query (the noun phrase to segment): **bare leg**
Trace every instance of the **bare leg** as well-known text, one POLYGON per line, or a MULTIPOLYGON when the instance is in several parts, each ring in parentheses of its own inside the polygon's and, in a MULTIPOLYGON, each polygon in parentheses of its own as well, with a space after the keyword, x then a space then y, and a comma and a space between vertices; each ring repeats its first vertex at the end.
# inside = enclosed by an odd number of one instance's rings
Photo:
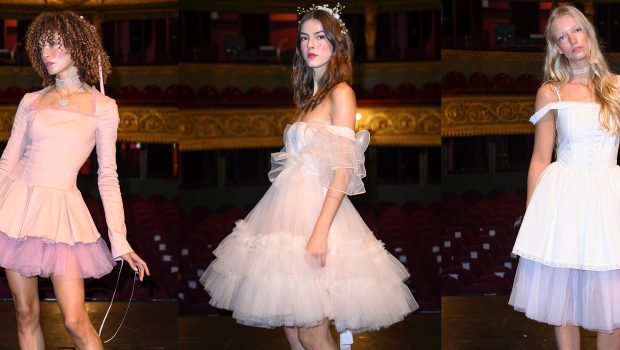
POLYGON ((84 300, 84 288, 83 279, 51 275, 55 293, 62 316, 63 316, 64 324, 77 348, 81 350, 103 350, 103 345, 88 316, 84 300))
POLYGON ((597 335, 597 350, 620 350, 620 329, 614 329, 613 333, 602 333, 600 331, 597 335))
POLYGON ((330 324, 329 320, 325 320, 322 324, 316 327, 312 328, 298 328, 298 333, 299 339, 304 348, 308 350, 338 350, 338 347, 335 341, 332 337, 330 331, 330 324))
POLYGON ((15 305, 18 333, 18 340, 20 349, 30 349, 45 350, 43 333, 39 321, 40 308, 38 290, 38 277, 33 277, 29 278, 7 269, 6 274, 9 286, 14 299, 15 305))
POLYGON ((284 330, 291 349, 292 350, 305 350, 299 339, 298 330, 297 328, 291 327, 284 327, 284 330))
POLYGON ((579 327, 572 325, 566 325, 561 327, 557 326, 555 328, 555 336, 557 345, 559 350, 580 350, 580 336, 579 327))

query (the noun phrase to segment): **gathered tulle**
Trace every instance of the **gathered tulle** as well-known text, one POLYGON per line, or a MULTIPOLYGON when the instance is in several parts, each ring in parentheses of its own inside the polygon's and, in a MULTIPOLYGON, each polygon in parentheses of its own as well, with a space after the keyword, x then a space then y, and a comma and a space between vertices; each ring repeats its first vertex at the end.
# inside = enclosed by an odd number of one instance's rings
POLYGON ((304 146, 297 150, 290 150, 285 146, 281 152, 272 154, 272 167, 268 177, 273 183, 289 163, 302 164, 319 175, 319 182, 321 186, 351 195, 364 193, 365 189, 362 180, 366 175, 364 153, 369 143, 369 133, 365 130, 360 131, 356 134, 353 130, 344 127, 318 123, 307 123, 299 122, 287 126, 283 137, 304 138, 304 146), (290 137, 289 133, 298 133, 290 137))
POLYGON ((509 303, 517 310, 525 313, 527 317, 542 322, 557 326, 570 325, 580 326, 593 331, 604 332, 611 332, 615 329, 620 328, 620 270, 600 271, 592 271, 548 266, 522 257, 519 262, 509 303))
MULTIPOLYGON (((305 248, 318 217, 328 189, 320 180, 325 167, 316 165, 319 156, 310 152, 308 142, 316 142, 315 132, 326 132, 325 126, 310 126, 305 123, 294 123, 285 133, 285 151, 277 154, 280 160, 275 177, 270 174, 273 184, 245 219, 238 221, 232 233, 222 241, 214 252, 216 258, 207 269, 200 280, 211 297, 210 303, 216 307, 233 311, 233 316, 239 323, 261 327, 313 327, 330 318, 338 331, 350 330, 354 332, 379 329, 399 321, 419 307, 404 282, 410 275, 401 263, 388 253, 366 225, 345 195, 330 228, 325 266, 321 267, 317 258, 307 254, 305 248)), ((349 158, 362 159, 358 156, 349 158)), ((358 166, 357 175, 361 174, 358 166)))
POLYGON ((305 253, 306 239, 288 232, 274 232, 257 235, 246 221, 239 221, 234 231, 213 251, 217 258, 208 268, 200 280, 211 297, 211 304, 216 307, 233 311, 233 317, 241 324, 270 328, 282 326, 295 327, 315 327, 327 319, 332 319, 338 332, 348 329, 357 332, 379 329, 400 321, 418 307, 406 286, 402 283, 409 275, 402 265, 384 249, 382 244, 373 237, 347 243, 347 247, 341 246, 343 242, 329 241, 334 247, 328 252, 326 266, 321 268, 319 262, 305 253))
POLYGON ((95 243, 76 243, 72 245, 50 241, 39 237, 27 237, 23 239, 14 239, 0 231, 0 266, 15 271, 24 276, 29 277, 35 276, 48 277, 52 274, 80 278, 101 277, 109 273, 115 264, 111 254, 104 240, 100 238, 95 243))

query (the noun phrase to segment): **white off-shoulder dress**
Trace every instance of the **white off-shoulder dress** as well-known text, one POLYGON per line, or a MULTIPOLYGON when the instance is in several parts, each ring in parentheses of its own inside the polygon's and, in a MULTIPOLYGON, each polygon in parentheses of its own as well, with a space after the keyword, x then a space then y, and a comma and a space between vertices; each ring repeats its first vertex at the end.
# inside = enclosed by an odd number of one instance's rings
POLYGON ((556 128, 557 132, 557 159, 544 170, 539 179, 531 198, 513 250, 520 258, 512 292, 509 303, 532 319, 558 326, 569 324, 596 331, 611 332, 620 325, 620 168, 617 164, 619 137, 609 133, 601 127, 599 116, 600 108, 599 103, 560 101, 549 104, 535 113, 530 120, 535 125, 549 110, 557 110, 556 128))
POLYGON ((317 260, 306 253, 305 248, 322 207, 328 187, 352 195, 365 192, 361 178, 365 176, 364 153, 369 141, 368 131, 355 132, 348 128, 318 123, 297 122, 287 126, 284 135, 285 145, 281 152, 272 154, 272 169, 268 176, 273 184, 245 219, 238 221, 232 233, 224 239, 214 252, 216 256, 200 280, 211 297, 210 303, 215 307, 232 310, 234 318, 241 324, 269 328, 282 326, 295 327, 313 327, 330 318, 339 332, 350 330, 354 332, 379 329, 399 321, 419 307, 403 281, 410 276, 400 262, 385 250, 382 243, 376 239, 345 195, 329 231, 326 265, 322 268, 317 260), (338 168, 347 172, 346 180, 338 181, 334 174, 338 168))

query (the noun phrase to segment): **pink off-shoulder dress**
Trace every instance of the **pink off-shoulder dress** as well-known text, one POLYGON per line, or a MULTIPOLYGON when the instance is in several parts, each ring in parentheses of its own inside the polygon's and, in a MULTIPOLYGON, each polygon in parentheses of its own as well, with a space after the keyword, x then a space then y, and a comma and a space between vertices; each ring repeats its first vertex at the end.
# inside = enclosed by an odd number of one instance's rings
POLYGON ((85 278, 92 277, 98 278, 110 272, 116 259, 132 250, 126 239, 126 231, 123 208, 116 168, 115 146, 119 121, 118 109, 114 100, 99 93, 92 87, 93 115, 86 115, 67 106, 40 106, 38 102, 49 88, 26 94, 19 104, 9 140, 0 160, 0 266, 15 271, 24 276, 38 276, 47 277, 51 274, 85 278), (95 146, 99 165, 98 176, 98 186, 104 207, 109 239, 111 243, 111 252, 102 238, 76 185, 76 179, 79 170, 95 146))

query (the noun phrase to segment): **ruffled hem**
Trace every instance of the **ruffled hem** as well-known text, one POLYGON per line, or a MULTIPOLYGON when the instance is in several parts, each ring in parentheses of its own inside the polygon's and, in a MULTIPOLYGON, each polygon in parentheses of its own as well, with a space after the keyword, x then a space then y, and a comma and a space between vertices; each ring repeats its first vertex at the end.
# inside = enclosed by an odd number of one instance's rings
POLYGON ((579 326, 592 331, 612 333, 614 329, 620 328, 620 270, 604 271, 593 271, 553 267, 530 260, 521 258, 519 262, 509 303, 516 310, 524 313, 528 318, 555 326, 572 325, 579 326))
MULTIPOLYGON (((328 319, 332 320, 338 332, 348 329, 357 332, 379 329, 400 321, 408 314, 416 310, 418 306, 407 287, 402 283, 409 275, 402 265, 384 249, 381 243, 373 238, 348 243, 350 249, 339 251, 328 250, 326 266, 322 269, 317 261, 305 253, 306 238, 294 235, 290 232, 277 232, 255 235, 245 221, 240 221, 234 231, 213 251, 217 258, 207 269, 200 280, 211 297, 210 305, 233 311, 233 317, 241 324, 267 328, 282 327, 313 327, 328 319)), ((334 243, 335 249, 344 245, 334 243)))
POLYGON ((94 243, 99 240, 101 236, 97 230, 89 211, 80 193, 77 189, 66 191, 50 187, 31 185, 9 177, 0 178, 0 232, 4 232, 9 238, 21 240, 27 237, 40 237, 48 241, 63 243, 70 245, 77 243, 94 243))
POLYGON ((273 183, 289 164, 302 164, 318 175, 320 185, 326 188, 336 190, 349 195, 363 194, 365 190, 362 180, 366 175, 364 153, 368 146, 370 134, 365 129, 356 133, 348 128, 326 124, 297 122, 287 126, 284 133, 285 143, 290 138, 294 140, 298 137, 289 137, 289 133, 293 132, 302 134, 299 137, 304 139, 304 145, 298 150, 299 154, 286 147, 280 152, 272 154, 272 166, 268 176, 273 183))
POLYGON ((99 278, 109 273, 115 264, 111 254, 104 240, 100 238, 95 243, 77 243, 73 245, 51 241, 38 237, 27 237, 17 240, 11 238, 4 233, 0 231, 0 266, 15 271, 21 275, 28 277, 39 276, 48 278, 51 274, 83 278, 99 278))
POLYGON ((524 217, 513 251, 517 255, 551 266, 596 271, 614 270, 620 268, 620 218, 620 167, 616 166, 589 172, 574 169, 559 162, 554 162, 543 171, 536 186, 524 217))

